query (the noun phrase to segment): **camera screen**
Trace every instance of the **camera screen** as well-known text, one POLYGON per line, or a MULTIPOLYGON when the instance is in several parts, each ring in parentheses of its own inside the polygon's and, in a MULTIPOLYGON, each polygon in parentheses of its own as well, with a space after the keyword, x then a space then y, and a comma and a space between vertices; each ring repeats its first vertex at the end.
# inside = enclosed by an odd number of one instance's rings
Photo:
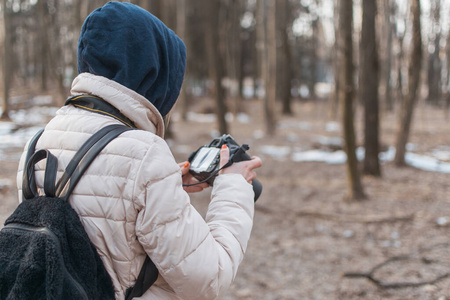
POLYGON ((209 167, 214 161, 219 154, 220 150, 221 149, 217 148, 203 147, 204 148, 200 148, 196 155, 191 163, 191 169, 197 172, 202 172, 207 171, 209 167))

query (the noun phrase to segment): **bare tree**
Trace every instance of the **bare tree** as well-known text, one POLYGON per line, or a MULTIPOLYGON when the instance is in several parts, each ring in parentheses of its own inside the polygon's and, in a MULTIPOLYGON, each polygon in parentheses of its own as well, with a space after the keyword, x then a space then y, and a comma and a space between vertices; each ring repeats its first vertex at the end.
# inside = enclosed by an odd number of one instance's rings
POLYGON ((220 29, 220 10, 222 9, 220 1, 209 1, 205 12, 207 20, 207 36, 206 41, 207 45, 209 72, 214 84, 214 88, 216 103, 216 109, 219 131, 222 135, 228 132, 228 125, 225 118, 227 111, 225 100, 225 91, 222 83, 225 73, 225 69, 223 63, 223 53, 220 41, 220 29))
MULTIPOLYGON (((181 39, 185 42, 187 49, 188 45, 186 33, 186 24, 187 26, 186 17, 187 13, 186 8, 186 0, 177 0, 177 21, 176 32, 181 39)), ((182 116, 183 120, 187 120, 187 116, 189 104, 189 96, 187 92, 186 85, 184 82, 180 93, 179 102, 181 102, 182 112, 182 116)), ((186 65, 186 73, 188 73, 188 65, 186 65)))
POLYGON ((292 115, 293 113, 291 101, 291 83, 293 76, 292 64, 293 64, 291 49, 291 44, 289 36, 292 26, 291 8, 289 0, 280 0, 276 2, 276 12, 277 32, 277 36, 279 36, 279 44, 277 54, 277 97, 281 100, 282 106, 282 113, 285 115, 292 115))
POLYGON ((446 50, 447 70, 447 74, 446 78, 447 78, 445 85, 447 88, 447 92, 445 108, 445 113, 448 119, 450 107, 450 90, 449 92, 450 86, 450 32, 448 32, 447 35, 446 50))
POLYGON ((39 22, 40 20, 39 27, 40 27, 39 34, 40 32, 39 39, 39 57, 41 76, 41 89, 45 91, 48 87, 47 83, 49 75, 49 34, 48 30, 49 26, 49 17, 47 0, 42 0, 37 3, 39 12, 38 16, 39 22))
POLYGON ((403 67, 405 59, 405 55, 404 42, 406 32, 405 27, 406 29, 406 22, 407 16, 403 15, 399 15, 399 7, 395 2, 394 8, 398 16, 397 21, 397 28, 395 32, 396 34, 395 36, 398 50, 395 58, 396 62, 397 73, 396 84, 396 98, 398 102, 403 103, 404 97, 404 92, 403 67), (399 26, 400 22, 404 25, 399 26))
POLYGON ((276 27, 276 6, 275 4, 276 0, 266 0, 267 6, 267 24, 266 31, 267 53, 267 72, 264 80, 266 89, 265 106, 266 127, 269 135, 273 135, 275 133, 276 123, 275 115, 276 89, 276 78, 277 50, 276 27))
POLYGON ((440 11, 441 13, 440 4, 440 0, 433 0, 432 3, 432 14, 433 16, 431 29, 432 31, 432 39, 435 39, 430 41, 430 44, 433 44, 432 50, 428 58, 428 93, 427 102, 434 105, 440 105, 440 99, 442 94, 441 89, 441 77, 442 65, 440 57, 440 46, 441 36, 440 11))
POLYGON ((409 63, 408 74, 408 92, 402 105, 399 121, 399 129, 397 139, 396 153, 394 161, 397 166, 405 166, 405 161, 406 145, 408 141, 412 120, 413 112, 418 96, 421 66, 422 66, 422 47, 421 24, 420 18, 421 14, 420 4, 420 0, 413 0, 411 5, 412 25, 412 33, 413 37, 412 46, 412 50, 409 63))
POLYGON ((380 42, 380 48, 379 52, 381 57, 380 76, 380 90, 384 105, 384 109, 388 111, 393 111, 394 107, 392 92, 391 75, 392 71, 393 53, 393 36, 395 29, 394 15, 393 17, 394 9, 393 0, 382 0, 381 9, 381 18, 379 18, 381 24, 379 24, 381 29, 378 34, 380 42))
POLYGON ((260 41, 260 45, 258 46, 262 48, 261 63, 261 75, 265 90, 264 100, 263 102, 266 127, 267 133, 272 136, 275 132, 275 111, 276 89, 276 62, 277 58, 276 53, 276 13, 275 0, 265 0, 258 4, 258 22, 260 41))
POLYGON ((320 34, 319 33, 319 19, 317 15, 313 15, 314 19, 312 22, 312 36, 310 40, 310 52, 309 50, 310 64, 309 69, 310 75, 308 79, 308 83, 309 97, 312 100, 316 100, 317 95, 316 94, 316 85, 318 78, 318 51, 320 34))
POLYGON ((230 0, 225 2, 225 14, 223 27, 226 28, 224 34, 226 42, 224 43, 226 64, 226 75, 230 80, 230 84, 228 90, 228 95, 232 96, 234 105, 233 112, 236 114, 242 111, 242 99, 241 95, 242 83, 242 78, 240 73, 242 69, 240 65, 242 53, 242 45, 241 36, 242 28, 240 24, 240 20, 243 9, 242 0, 230 0))
POLYGON ((379 100, 378 96, 379 74, 379 68, 376 38, 375 22, 377 11, 377 0, 363 0, 362 7, 363 18, 362 19, 362 28, 360 46, 361 57, 360 66, 361 77, 360 88, 360 94, 364 103, 364 114, 365 118, 364 137, 365 154, 364 165, 364 173, 370 175, 377 176, 381 176, 381 172, 379 160, 379 100))
POLYGON ((3 0, 2 5, 3 16, 4 24, 4 29, 3 56, 3 90, 2 109, 2 113, 0 117, 1 120, 9 120, 9 102, 11 83, 11 79, 13 76, 13 72, 11 64, 13 52, 12 53, 11 25, 11 21, 10 14, 9 10, 7 6, 7 0, 3 0))
MULTIPOLYGON (((336 119, 338 110, 339 102, 339 91, 341 87, 339 72, 340 74, 341 63, 339 57, 339 51, 332 51, 331 55, 332 59, 332 65, 334 76, 334 93, 331 93, 329 99, 329 114, 332 119, 336 119)), ((339 17, 340 19, 339 11, 340 13, 339 7, 341 1, 334 1, 334 24, 335 44, 338 45, 339 35, 340 34, 339 29, 339 17)))
POLYGON ((341 67, 339 72, 340 80, 339 100, 342 107, 342 119, 344 132, 345 148, 347 156, 348 198, 352 200, 360 200, 365 198, 365 196, 361 182, 358 167, 358 162, 356 156, 356 142, 353 115, 353 101, 355 92, 354 83, 353 48, 353 0, 340 0, 339 9, 339 25, 338 48, 340 54, 341 67))

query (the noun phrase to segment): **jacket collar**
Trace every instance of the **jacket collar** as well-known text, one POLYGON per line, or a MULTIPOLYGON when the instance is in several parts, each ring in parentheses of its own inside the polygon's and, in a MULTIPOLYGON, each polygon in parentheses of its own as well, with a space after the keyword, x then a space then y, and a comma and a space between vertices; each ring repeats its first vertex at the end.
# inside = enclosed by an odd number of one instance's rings
POLYGON ((162 138, 164 137, 164 122, 162 116, 152 103, 139 94, 116 82, 101 76, 94 75, 89 73, 80 73, 74 80, 72 84, 71 95, 87 94, 91 94, 101 98, 115 107, 128 118, 133 121, 138 128, 155 133, 162 138))

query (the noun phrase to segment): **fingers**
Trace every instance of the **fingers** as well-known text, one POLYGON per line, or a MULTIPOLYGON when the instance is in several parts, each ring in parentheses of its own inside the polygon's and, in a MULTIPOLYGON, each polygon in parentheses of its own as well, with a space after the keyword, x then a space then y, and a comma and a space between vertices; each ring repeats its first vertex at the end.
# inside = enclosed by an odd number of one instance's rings
POLYGON ((259 157, 255 156, 253 156, 249 162, 248 160, 249 164, 249 168, 252 170, 258 168, 260 168, 262 165, 262 161, 259 157))
POLYGON ((246 177, 247 182, 252 183, 253 180, 257 178, 255 177, 257 177, 256 172, 252 171, 250 173, 249 171, 247 178, 246 177))
POLYGON ((189 172, 190 164, 187 160, 186 162, 179 163, 178 165, 179 165, 181 170, 182 176, 187 175, 189 172))
POLYGON ((202 184, 191 186, 184 186, 183 189, 188 193, 195 193, 203 191, 203 189, 208 188, 209 186, 209 185, 205 183, 206 184, 202 184))
POLYGON ((223 145, 220 151, 220 162, 219 167, 221 168, 228 162, 230 157, 230 153, 229 148, 225 145, 223 145))
MULTIPOLYGON (((179 164, 182 175, 182 180, 183 184, 194 184, 198 182, 189 172, 190 167, 190 163, 187 161, 180 163, 179 164)), ((203 184, 198 184, 191 186, 183 186, 183 188, 186 192, 191 193, 201 192, 204 189, 209 187, 209 183, 201 183, 203 184)))

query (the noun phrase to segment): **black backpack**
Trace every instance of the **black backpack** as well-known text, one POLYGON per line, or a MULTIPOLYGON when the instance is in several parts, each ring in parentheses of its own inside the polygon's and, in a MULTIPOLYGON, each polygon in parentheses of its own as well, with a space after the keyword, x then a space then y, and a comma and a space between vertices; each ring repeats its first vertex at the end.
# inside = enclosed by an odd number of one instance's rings
MULTIPOLYGON (((58 183, 55 183, 58 163, 56 157, 47 150, 43 149, 35 152, 36 143, 43 131, 42 129, 30 142, 23 179, 23 201, 5 222, 5 226, 0 232, 0 299, 22 299, 115 299, 112 281, 105 268, 95 247, 91 242, 81 223, 79 217, 68 202, 68 198, 83 174, 100 151, 113 139, 125 131, 133 129, 122 125, 110 125, 97 132, 86 141, 72 159, 58 183), (46 158, 44 186, 45 197, 38 195, 34 177, 35 164, 46 158)), ((127 296, 141 295, 157 279, 157 269, 148 257, 134 288, 130 288, 127 296), (149 280, 149 274, 153 274, 149 280)))

